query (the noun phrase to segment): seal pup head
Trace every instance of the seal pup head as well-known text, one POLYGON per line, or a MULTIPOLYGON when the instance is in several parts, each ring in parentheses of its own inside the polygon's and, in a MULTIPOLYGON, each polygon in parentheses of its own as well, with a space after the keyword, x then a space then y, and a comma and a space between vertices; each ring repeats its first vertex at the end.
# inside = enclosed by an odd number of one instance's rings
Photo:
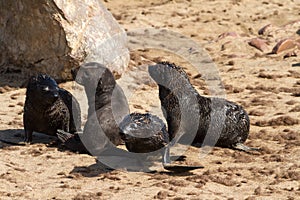
POLYGON ((139 153, 148 153, 156 151, 161 149, 165 147, 169 142, 169 136, 167 131, 166 126, 162 120, 156 116, 149 113, 143 113, 145 114, 135 112, 128 115, 124 118, 120 125, 119 132, 120 136, 125 142, 126 147, 130 152, 139 153))
POLYGON ((55 80, 48 75, 44 74, 39 74, 35 76, 32 76, 29 80, 27 87, 26 96, 31 101, 37 102, 38 104, 49 105, 50 105, 58 99, 59 95, 59 88, 55 80))
POLYGON ((74 80, 79 84, 84 86, 88 96, 93 92, 95 95, 95 91, 104 93, 107 92, 112 92, 116 84, 116 82, 112 73, 108 68, 101 64, 96 62, 91 62, 82 65, 78 68, 75 68, 71 70, 72 75, 74 80))
POLYGON ((188 76, 184 70, 180 67, 175 65, 174 63, 164 62, 160 62, 155 65, 152 65, 148 67, 148 69, 149 73, 152 78, 159 86, 167 88, 170 90, 175 90, 173 89, 181 88, 183 84, 190 84, 190 82, 188 76))

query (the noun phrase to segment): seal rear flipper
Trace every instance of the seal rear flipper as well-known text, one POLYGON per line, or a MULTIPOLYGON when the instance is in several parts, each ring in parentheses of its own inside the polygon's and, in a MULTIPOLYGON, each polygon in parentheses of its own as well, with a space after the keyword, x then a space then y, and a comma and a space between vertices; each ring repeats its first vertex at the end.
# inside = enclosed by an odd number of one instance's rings
POLYGON ((141 156, 135 153, 129 152, 125 150, 115 147, 109 147, 105 149, 97 156, 97 160, 102 163, 108 166, 112 169, 124 169, 128 171, 142 172, 141 171, 147 172, 151 171, 148 167, 147 162, 145 162, 145 158, 141 155, 141 156))
POLYGON ((242 143, 238 143, 234 145, 233 144, 232 148, 238 150, 247 152, 254 151, 260 151, 261 149, 259 148, 249 147, 245 145, 242 143))

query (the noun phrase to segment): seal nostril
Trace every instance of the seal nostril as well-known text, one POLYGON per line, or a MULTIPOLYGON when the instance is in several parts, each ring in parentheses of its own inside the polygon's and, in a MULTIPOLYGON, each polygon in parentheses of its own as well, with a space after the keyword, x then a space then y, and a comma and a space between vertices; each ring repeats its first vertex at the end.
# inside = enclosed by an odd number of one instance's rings
POLYGON ((54 98, 58 98, 59 96, 59 94, 58 93, 54 93, 53 96, 54 98))

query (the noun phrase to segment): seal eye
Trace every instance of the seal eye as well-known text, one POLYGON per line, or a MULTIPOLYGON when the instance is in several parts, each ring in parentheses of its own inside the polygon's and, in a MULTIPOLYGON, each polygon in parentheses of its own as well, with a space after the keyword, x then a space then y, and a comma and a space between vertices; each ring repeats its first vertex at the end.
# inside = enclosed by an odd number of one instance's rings
POLYGON ((48 92, 49 91, 49 87, 47 86, 48 87, 44 87, 43 90, 44 92, 48 92))

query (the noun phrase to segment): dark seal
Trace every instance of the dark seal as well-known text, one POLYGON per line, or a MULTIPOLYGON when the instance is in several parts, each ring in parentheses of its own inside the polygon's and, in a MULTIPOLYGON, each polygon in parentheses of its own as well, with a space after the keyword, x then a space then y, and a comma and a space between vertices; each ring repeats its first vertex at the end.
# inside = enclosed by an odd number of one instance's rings
POLYGON ((113 147, 120 144, 124 143, 119 134, 119 124, 125 116, 129 114, 129 108, 126 97, 121 89, 117 84, 111 71, 103 65, 94 62, 83 65, 76 69, 71 70, 73 77, 77 83, 84 86, 88 101, 89 108, 88 109, 88 118, 81 136, 68 134, 67 132, 61 131, 57 132, 59 137, 70 150, 82 153, 90 153, 94 155, 99 155, 101 151, 109 147, 113 147), (83 143, 77 143, 80 137, 83 143), (84 147, 89 147, 88 150, 84 147))
POLYGON ((64 131, 58 130, 58 136, 70 150, 95 155, 103 162, 103 158, 107 156, 110 158, 108 163, 103 163, 112 167, 124 167, 131 170, 148 170, 148 158, 150 154, 157 158, 157 153, 163 156, 163 162, 165 169, 173 171, 186 171, 201 168, 203 166, 176 166, 170 165, 169 146, 168 148, 169 139, 169 135, 166 129, 166 126, 161 119, 153 115, 136 113, 129 114, 129 109, 126 97, 121 89, 116 83, 113 75, 108 68, 98 63, 87 63, 71 73, 76 80, 76 82, 84 86, 87 95, 89 107, 88 110, 88 118, 81 135, 77 134, 73 135, 64 131), (128 151, 115 147, 124 140, 128 151), (119 157, 127 160, 120 163, 113 159, 119 157), (133 159, 139 162, 132 166, 133 159), (80 139, 81 143, 77 143, 80 139))
POLYGON ((120 124, 120 134, 122 138, 125 142, 126 147, 129 152, 140 153, 148 153, 155 152, 162 155, 162 163, 165 164, 170 163, 169 146, 168 148, 169 140, 169 134, 167 131, 166 126, 162 120, 158 117, 149 113, 142 114, 136 112, 126 116, 120 124))
MULTIPOLYGON (((247 112, 240 106, 233 102, 231 102, 221 98, 209 98, 201 96, 195 89, 190 82, 187 74, 182 68, 173 64, 166 62, 162 62, 155 65, 149 66, 148 70, 151 76, 158 85, 159 89, 159 96, 164 113, 168 126, 169 135, 171 140, 178 134, 180 126, 185 126, 188 121, 182 121, 181 118, 182 109, 192 109, 197 107, 200 110, 198 116, 199 120, 198 124, 194 124, 194 126, 198 126, 195 137, 192 142, 193 145, 200 144, 231 148, 245 151, 256 150, 259 149, 248 147, 243 144, 246 140, 249 134, 250 123, 247 112), (195 103, 190 103, 189 99, 196 97, 195 103)), ((189 132, 188 127, 183 135, 183 140, 188 136, 189 132)))
MULTIPOLYGON (((187 166, 181 165, 171 164, 170 148, 171 146, 169 142, 169 134, 167 131, 165 123, 158 117, 149 113, 138 113, 134 112, 126 116, 120 124, 120 134, 122 138, 125 142, 126 147, 129 152, 137 153, 137 157, 147 163, 148 157, 156 157, 160 155, 162 156, 162 162, 164 169, 175 172, 184 172, 196 169, 203 168, 203 166, 187 166), (145 155, 143 159, 143 154, 145 155)), ((185 156, 173 156, 177 159, 185 159, 185 156)))
POLYGON ((79 104, 72 94, 65 90, 61 88, 59 88, 55 80, 49 76, 44 74, 40 74, 36 76, 32 76, 29 80, 26 93, 26 98, 24 108, 24 112, 23 119, 25 134, 25 142, 32 142, 32 135, 33 131, 55 136, 58 129, 62 129, 71 133, 75 133, 77 131, 76 124, 81 124, 80 108, 79 104))
POLYGON ((137 112, 129 114, 131 115, 126 116, 120 124, 120 134, 122 138, 125 142, 126 147, 130 152, 139 153, 147 153, 155 151, 165 147, 169 142, 169 135, 167 131, 166 126, 162 120, 158 117, 149 113, 142 114, 137 112))

